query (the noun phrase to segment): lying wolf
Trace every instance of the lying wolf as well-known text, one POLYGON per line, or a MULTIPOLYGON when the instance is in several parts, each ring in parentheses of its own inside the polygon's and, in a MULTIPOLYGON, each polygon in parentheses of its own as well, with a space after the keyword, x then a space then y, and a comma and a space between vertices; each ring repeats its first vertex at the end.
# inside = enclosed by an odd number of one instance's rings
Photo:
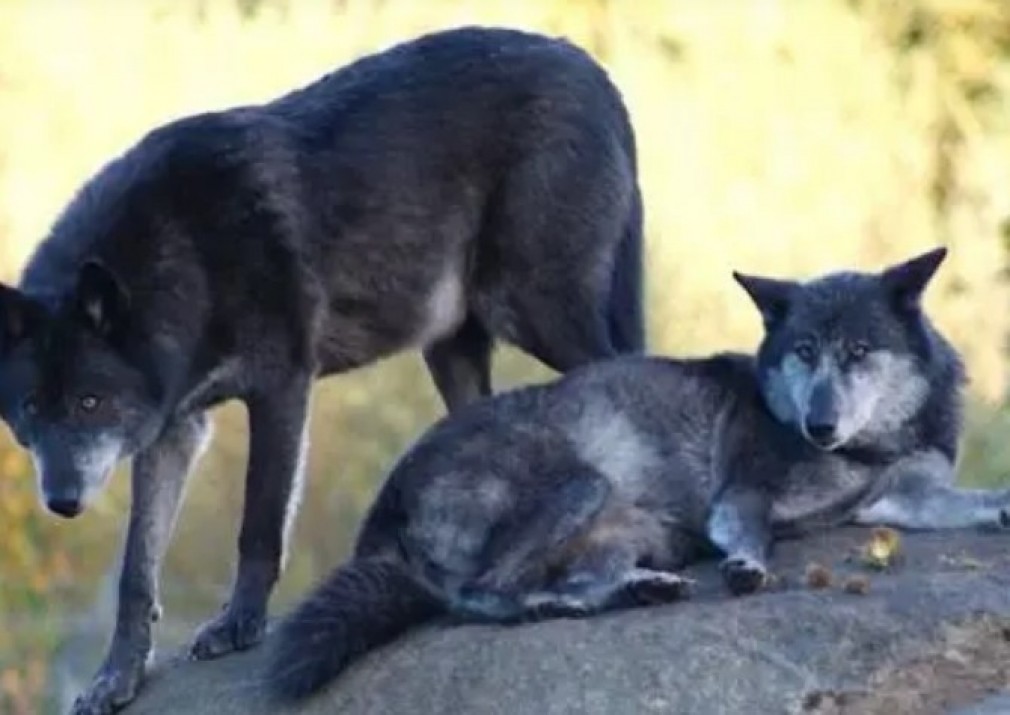
POLYGON ((32 257, 18 289, 0 286, 0 414, 34 458, 44 502, 56 514, 71 518, 81 512, 121 459, 133 457, 133 496, 115 635, 100 675, 76 707, 78 713, 108 713, 132 699, 151 648, 151 621, 157 610, 157 577, 186 477, 209 432, 203 412, 226 399, 239 398, 249 409, 250 451, 237 574, 227 607, 197 635, 192 654, 202 659, 253 645, 262 635, 269 596, 280 571, 305 456, 305 423, 313 381, 407 349, 420 349, 449 411, 491 392, 489 365, 493 340, 505 339, 558 371, 644 348, 641 296, 641 207, 633 132, 620 95, 598 63, 569 43, 519 31, 467 28, 432 34, 357 61, 270 103, 185 118, 156 129, 85 184, 32 257))
POLYGON ((761 588, 773 540, 846 522, 881 523, 916 529, 1005 524, 1010 492, 961 490, 953 485, 961 416, 962 365, 956 352, 923 315, 919 298, 944 255, 942 248, 876 274, 843 272, 800 283, 735 274, 764 317, 765 335, 756 357, 729 353, 692 361, 627 356, 583 367, 548 385, 529 387, 483 400, 437 423, 398 461, 363 524, 352 560, 337 570, 282 623, 271 647, 268 681, 279 700, 294 700, 313 694, 358 657, 415 624, 440 614, 499 622, 592 613, 680 598, 686 583, 675 570, 717 547, 728 588, 738 594, 761 588))

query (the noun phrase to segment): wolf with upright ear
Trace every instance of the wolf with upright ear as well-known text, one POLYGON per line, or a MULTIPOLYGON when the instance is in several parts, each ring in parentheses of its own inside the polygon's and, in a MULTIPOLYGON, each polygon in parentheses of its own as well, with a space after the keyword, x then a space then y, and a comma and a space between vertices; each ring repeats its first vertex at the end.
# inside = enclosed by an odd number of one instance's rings
POLYGON ((88 326, 100 335, 107 336, 122 325, 129 309, 129 296, 122 283, 112 270, 99 261, 92 259, 85 262, 80 268, 75 293, 76 307, 80 316, 88 326))
POLYGON ((766 329, 769 329, 778 324, 786 317, 791 299, 797 286, 795 282, 749 275, 734 271, 733 276, 737 283, 744 288, 760 312, 766 329))
POLYGON ((30 298, 17 289, 0 283, 0 353, 5 352, 26 337, 41 316, 42 308, 30 298))
POLYGON ((948 249, 941 247, 883 270, 881 279, 895 308, 903 312, 915 312, 920 309, 922 294, 938 268, 946 256, 948 249))

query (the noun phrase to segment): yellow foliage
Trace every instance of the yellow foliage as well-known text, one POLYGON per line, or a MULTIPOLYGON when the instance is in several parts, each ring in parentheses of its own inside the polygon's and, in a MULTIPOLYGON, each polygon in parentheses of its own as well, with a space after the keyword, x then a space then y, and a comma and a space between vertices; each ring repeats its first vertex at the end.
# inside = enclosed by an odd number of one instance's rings
MULTIPOLYGON (((428 30, 472 23, 508 25, 567 35, 601 58, 626 97, 636 129, 646 203, 648 310, 653 350, 691 352, 752 346, 759 329, 759 319, 729 277, 731 269, 804 276, 839 267, 871 268, 941 243, 951 247, 951 257, 928 296, 929 307, 967 357, 975 397, 998 402, 1008 388, 1003 346, 1010 329, 1007 286, 1001 275, 1008 258, 999 227, 1010 226, 1010 3, 998 0, 742 0, 727 3, 690 0, 238 0, 4 0, 0 5, 0 278, 12 279, 67 200, 90 174, 154 126, 184 114, 269 99, 363 54, 428 30)), ((52 639, 53 613, 94 590, 96 572, 108 564, 120 526, 125 484, 121 479, 91 514, 67 524, 42 514, 25 454, 0 439, 0 712, 33 713, 52 639)), ((295 536, 298 544, 280 596, 297 592, 340 556, 385 467, 442 409, 415 355, 332 380, 320 392, 314 405, 312 476, 295 536)), ((218 438, 194 482, 166 568, 178 590, 176 609, 196 600, 201 616, 229 581, 244 455, 244 425, 228 408, 220 413, 218 438)), ((1004 440, 973 416, 967 463, 989 480, 1002 479, 1004 440)), ((546 377, 548 373, 507 350, 495 384, 500 387, 546 377)))

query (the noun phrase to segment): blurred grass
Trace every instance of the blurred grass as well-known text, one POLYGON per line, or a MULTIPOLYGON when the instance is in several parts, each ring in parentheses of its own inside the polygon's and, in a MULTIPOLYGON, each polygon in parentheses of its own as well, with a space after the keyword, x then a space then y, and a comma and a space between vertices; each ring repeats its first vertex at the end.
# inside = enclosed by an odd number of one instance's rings
MULTIPOLYGON (((1006 273, 1010 230, 1010 3, 998 0, 746 0, 704 3, 693 0, 304 0, 293 2, 241 0, 1 0, 0 5, 0 278, 13 281, 30 251, 81 181, 152 127, 187 113, 269 99, 354 58, 425 31, 468 23, 501 24, 566 35, 594 53, 611 71, 631 110, 639 142, 647 219, 649 320, 654 351, 691 353, 752 346, 760 331, 756 314, 728 277, 731 269, 802 276, 842 267, 873 268, 942 242, 952 253, 927 301, 937 320, 968 358, 974 403, 963 463, 966 482, 1005 483, 1010 418, 1002 408, 1008 375, 1004 347, 1010 327, 1006 273)), ((0 547, 0 712, 35 713, 64 614, 85 609, 117 549, 129 496, 125 473, 96 509, 73 523, 59 523, 37 508, 29 466, 5 440, 0 445, 0 522, 9 536, 0 547)), ((406 355, 324 383, 315 400, 310 488, 295 533, 295 552, 275 603, 278 609, 346 553, 348 541, 386 466, 442 410, 417 355, 406 355)), ((218 412, 218 439, 195 476, 166 568, 165 602, 181 633, 213 611, 226 592, 233 562, 245 454, 243 413, 229 405, 218 412)), ((549 373, 509 349, 495 376, 500 386, 546 378, 549 373)), ((83 666, 87 678, 109 633, 105 627, 83 666)))

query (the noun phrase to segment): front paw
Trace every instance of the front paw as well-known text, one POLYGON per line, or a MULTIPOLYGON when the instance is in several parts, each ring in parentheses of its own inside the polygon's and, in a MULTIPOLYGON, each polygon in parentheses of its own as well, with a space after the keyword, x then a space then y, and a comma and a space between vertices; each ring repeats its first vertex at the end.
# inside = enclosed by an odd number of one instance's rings
POLYGON ((76 699, 71 710, 71 715, 108 715, 121 709, 135 698, 143 676, 144 668, 142 664, 136 666, 117 668, 107 666, 96 676, 88 690, 76 699))
POLYGON ((265 613, 259 609, 226 607, 221 614, 203 625, 199 630, 190 649, 191 656, 198 660, 212 659, 236 651, 245 650, 256 645, 263 639, 266 622, 265 613))
POLYGON ((768 580, 768 573, 764 565, 754 559, 744 556, 731 556, 723 561, 720 566, 725 581, 730 591, 735 595, 743 595, 753 593, 765 586, 768 580))

